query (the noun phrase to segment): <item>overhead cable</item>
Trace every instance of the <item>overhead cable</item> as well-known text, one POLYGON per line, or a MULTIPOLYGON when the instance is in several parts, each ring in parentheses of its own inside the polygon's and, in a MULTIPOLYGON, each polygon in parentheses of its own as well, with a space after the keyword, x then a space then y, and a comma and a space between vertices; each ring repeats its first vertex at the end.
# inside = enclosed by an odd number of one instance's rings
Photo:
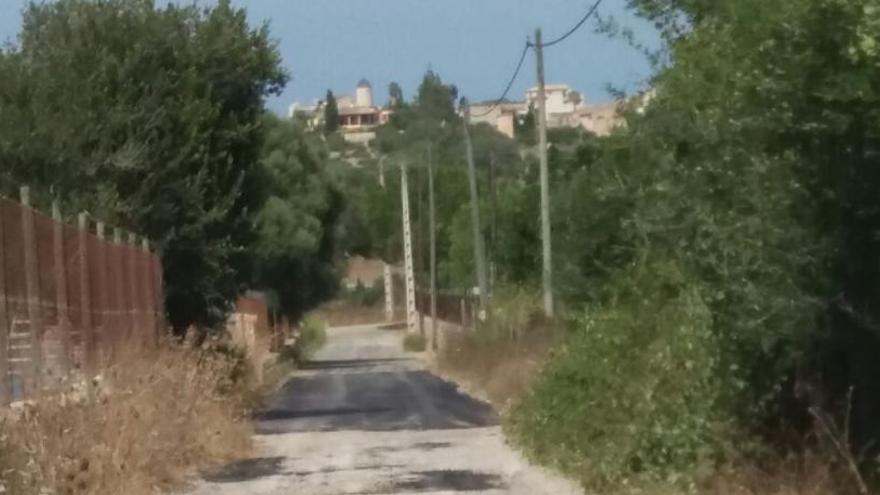
MULTIPOLYGON (((578 31, 587 21, 592 16, 593 16, 604 0, 597 0, 593 6, 589 10, 586 14, 576 25, 563 35, 551 41, 541 43, 542 48, 551 47, 564 41, 578 31)), ((535 44, 529 43, 533 46, 535 44)))
POLYGON ((524 64, 529 48, 533 45, 527 41, 524 46, 518 64, 500 98, 494 101, 487 110, 476 115, 471 115, 478 118, 487 116, 491 113, 500 105, 505 101, 512 87, 519 75, 524 64))

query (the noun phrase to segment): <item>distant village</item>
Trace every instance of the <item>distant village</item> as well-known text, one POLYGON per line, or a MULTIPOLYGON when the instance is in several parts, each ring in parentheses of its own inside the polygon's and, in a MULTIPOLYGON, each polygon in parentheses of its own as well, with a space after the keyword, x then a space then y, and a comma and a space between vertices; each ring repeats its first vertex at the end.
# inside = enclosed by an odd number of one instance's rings
MULTIPOLYGON (((582 94, 566 84, 550 84, 545 87, 546 97, 547 123, 549 128, 580 128, 600 136, 606 136, 624 122, 620 112, 625 101, 619 100, 602 103, 588 103, 582 94)), ((375 138, 375 128, 389 121, 393 112, 390 107, 375 106, 372 86, 365 78, 357 84, 353 95, 336 95, 340 131, 347 142, 366 144, 375 138)), ((503 135, 513 138, 517 122, 525 119, 531 109, 536 108, 538 95, 537 86, 527 91, 522 100, 503 102, 497 105, 493 102, 470 103, 471 123, 487 123, 503 135)), ((295 102, 288 108, 288 117, 302 119, 310 129, 321 128, 324 124, 325 100, 316 100, 310 106, 295 102)), ((641 106, 647 103, 651 93, 639 97, 641 106)))

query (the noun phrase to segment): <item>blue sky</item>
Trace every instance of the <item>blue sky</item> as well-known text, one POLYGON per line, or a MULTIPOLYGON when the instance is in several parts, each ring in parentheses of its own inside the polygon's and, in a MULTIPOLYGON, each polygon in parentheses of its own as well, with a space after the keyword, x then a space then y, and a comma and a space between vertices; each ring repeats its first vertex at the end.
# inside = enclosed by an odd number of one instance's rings
MULTIPOLYGON (((540 26, 548 40, 568 30, 587 10, 594 0, 233 0, 236 5, 246 7, 253 23, 269 22, 292 80, 283 95, 270 101, 268 106, 281 114, 293 100, 308 102, 323 95, 328 88, 339 94, 350 94, 360 79, 365 76, 373 85, 378 101, 385 101, 388 82, 399 81, 407 99, 411 98, 425 70, 432 68, 446 81, 456 84, 463 95, 474 101, 498 97, 514 67, 526 37, 540 26)), ((566 82, 584 93, 588 101, 603 101, 609 98, 605 88, 609 85, 628 90, 640 89, 650 74, 649 66, 643 55, 622 41, 594 32, 592 23, 563 43, 547 50, 546 59, 548 83, 566 82)), ((612 16, 621 24, 634 29, 637 40, 652 46, 657 45, 657 35, 650 25, 635 17, 624 8, 625 0, 606 0, 598 12, 603 16, 612 16)), ((19 28, 19 12, 25 0, 0 0, 0 40, 14 40, 19 28)), ((531 55, 512 92, 512 97, 521 98, 526 88, 535 82, 534 59, 531 55)))

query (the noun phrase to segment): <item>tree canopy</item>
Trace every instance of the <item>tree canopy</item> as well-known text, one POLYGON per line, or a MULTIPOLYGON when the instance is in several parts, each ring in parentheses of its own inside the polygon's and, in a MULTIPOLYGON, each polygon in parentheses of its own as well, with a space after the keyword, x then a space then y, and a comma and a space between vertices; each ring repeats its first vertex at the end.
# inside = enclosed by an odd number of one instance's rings
POLYGON ((31 3, 26 7, 19 43, 0 52, 0 160, 5 164, 0 174, 9 183, 29 183, 36 192, 57 197, 69 212, 87 210, 100 219, 149 237, 162 254, 170 322, 179 329, 191 324, 211 326, 223 321, 230 304, 247 279, 247 248, 256 234, 249 216, 264 203, 259 183, 265 97, 280 92, 287 79, 268 27, 250 28, 244 11, 223 0, 211 7, 169 5, 158 9, 150 0, 62 0, 49 3, 31 3))

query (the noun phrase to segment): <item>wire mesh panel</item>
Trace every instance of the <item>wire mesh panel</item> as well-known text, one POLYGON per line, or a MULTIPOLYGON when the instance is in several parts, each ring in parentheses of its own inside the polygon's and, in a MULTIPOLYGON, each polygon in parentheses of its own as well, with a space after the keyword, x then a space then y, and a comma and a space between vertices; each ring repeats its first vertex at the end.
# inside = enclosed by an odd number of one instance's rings
MULTIPOLYGON (((437 297, 437 316, 438 320, 463 326, 468 326, 471 322, 472 316, 474 309, 471 298, 458 294, 447 292, 438 292, 437 297)), ((421 290, 417 290, 417 308, 419 312, 426 315, 430 315, 431 310, 430 295, 429 291, 421 290)))
POLYGON ((8 341, 8 371, 11 384, 11 400, 22 400, 33 387, 33 380, 31 360, 31 345, 30 322, 28 314, 23 235, 22 208, 19 204, 0 198, 2 205, 4 240, 4 275, 7 297, 8 341))

